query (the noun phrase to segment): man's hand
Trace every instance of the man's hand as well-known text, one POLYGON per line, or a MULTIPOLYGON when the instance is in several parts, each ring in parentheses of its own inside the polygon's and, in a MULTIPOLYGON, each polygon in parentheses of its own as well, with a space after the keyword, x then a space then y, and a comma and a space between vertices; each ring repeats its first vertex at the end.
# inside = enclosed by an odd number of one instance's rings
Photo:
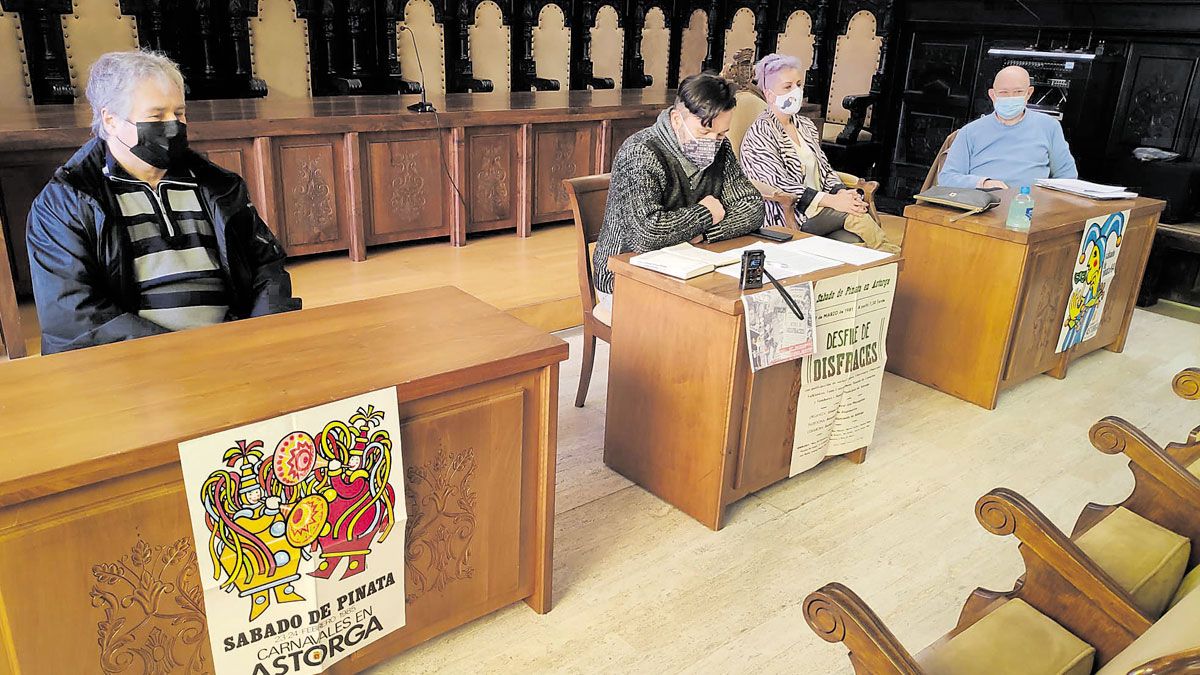
POLYGON ((856 190, 848 189, 843 189, 836 193, 823 197, 819 203, 820 206, 830 208, 837 211, 849 214, 865 214, 868 210, 867 204, 861 197, 856 190))
POLYGON ((1008 185, 1002 181, 994 179, 984 179, 976 186, 980 189, 1008 189, 1008 185))
POLYGON ((712 221, 714 225, 720 223, 724 218, 726 214, 724 207, 716 197, 709 195, 700 200, 699 204, 705 207, 710 213, 712 217, 712 221))

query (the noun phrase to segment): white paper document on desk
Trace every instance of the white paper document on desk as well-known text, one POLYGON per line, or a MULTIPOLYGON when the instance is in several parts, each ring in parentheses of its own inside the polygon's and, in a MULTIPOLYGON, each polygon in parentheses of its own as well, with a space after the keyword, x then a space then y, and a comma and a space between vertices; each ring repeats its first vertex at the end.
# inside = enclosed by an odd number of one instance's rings
POLYGON ((1128 191, 1124 186, 1105 185, 1077 179, 1061 179, 1047 178, 1037 180, 1035 184, 1042 187, 1099 200, 1123 199, 1134 198, 1138 196, 1135 192, 1128 191))
POLYGON ((779 244, 766 243, 749 245, 727 252, 727 254, 736 254, 739 263, 721 267, 716 271, 740 279, 740 261, 743 251, 762 250, 766 255, 766 271, 778 280, 809 273, 842 264, 838 261, 802 252, 790 250, 779 244))
POLYGON ((786 251, 818 256, 847 264, 862 265, 882 260, 889 257, 893 254, 823 237, 814 236, 797 239, 780 245, 786 251))

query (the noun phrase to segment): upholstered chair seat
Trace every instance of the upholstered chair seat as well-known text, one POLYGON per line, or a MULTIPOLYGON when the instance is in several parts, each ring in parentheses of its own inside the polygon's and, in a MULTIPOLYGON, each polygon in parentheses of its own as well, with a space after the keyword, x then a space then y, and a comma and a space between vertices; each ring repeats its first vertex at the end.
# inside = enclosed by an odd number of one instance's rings
POLYGON ((1157 621, 1143 634, 1098 671, 1095 675, 1125 675, 1135 668, 1155 659, 1200 645, 1200 636, 1195 628, 1200 625, 1200 593, 1188 595, 1186 599, 1173 607, 1157 621))
POLYGON ((1156 524, 1123 507, 1118 507, 1075 540, 1079 548, 1131 595, 1137 606, 1151 618, 1160 616, 1171 600, 1183 579, 1190 553, 1191 541, 1156 524))
POLYGON ((1020 599, 1011 599, 960 633, 923 651, 917 659, 926 675, 1087 675, 1091 673, 1095 655, 1094 649, 1058 624, 1020 599))

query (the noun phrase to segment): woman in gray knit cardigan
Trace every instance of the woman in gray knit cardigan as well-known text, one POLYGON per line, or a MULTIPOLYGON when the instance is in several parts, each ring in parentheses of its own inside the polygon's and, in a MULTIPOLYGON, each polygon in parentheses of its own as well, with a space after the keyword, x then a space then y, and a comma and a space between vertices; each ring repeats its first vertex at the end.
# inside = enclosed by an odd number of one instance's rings
POLYGON ((735 102, 733 84, 715 75, 701 74, 687 78, 680 84, 675 106, 661 113, 654 125, 628 137, 615 156, 605 215, 593 258, 595 282, 601 305, 610 310, 614 278, 607 266, 608 257, 628 252, 647 252, 699 238, 714 241, 744 235, 761 227, 764 217, 763 199, 755 187, 746 179, 727 138, 735 102))

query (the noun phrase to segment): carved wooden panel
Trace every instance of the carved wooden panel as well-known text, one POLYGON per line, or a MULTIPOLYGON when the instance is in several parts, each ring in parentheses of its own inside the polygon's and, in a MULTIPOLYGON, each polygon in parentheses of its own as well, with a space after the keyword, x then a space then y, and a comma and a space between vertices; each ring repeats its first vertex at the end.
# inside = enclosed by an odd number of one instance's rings
POLYGON ((280 223, 277 228, 281 241, 290 255, 347 249, 348 245, 347 219, 341 212, 344 203, 342 177, 344 173, 345 161, 341 136, 281 137, 275 141, 275 163, 280 223))
POLYGON ((408 79, 415 81, 420 79, 420 69, 424 70, 426 92, 430 96, 440 96, 446 92, 445 38, 443 25, 435 20, 435 11, 431 0, 409 0, 404 7, 404 19, 401 23, 412 31, 397 35, 398 54, 402 71, 408 79), (420 54, 420 64, 418 64, 417 53, 414 49, 414 38, 420 54))
POLYGON ((518 131, 516 127, 484 127, 467 129, 464 135, 466 147, 466 174, 463 192, 468 205, 467 232, 482 231, 517 227, 517 201, 520 188, 518 166, 518 131))
POLYGON ((28 63, 25 52, 23 29, 18 14, 0 11, 0 91, 8 92, 9 96, 16 96, 20 91, 26 101, 32 102, 33 96, 28 63))
POLYGON ((905 90, 965 99, 964 103, 969 102, 978 64, 978 41, 972 37, 954 39, 949 36, 932 36, 916 35, 914 39, 905 85, 905 90))
POLYGON ((670 31, 666 24, 666 17, 661 8, 656 6, 650 8, 647 12, 642 34, 641 53, 644 60, 645 73, 653 78, 650 88, 667 89, 670 40, 670 31))
POLYGON ((873 77, 879 65, 883 41, 876 33, 876 17, 868 11, 859 11, 850 19, 846 34, 838 36, 831 78, 826 120, 843 125, 849 120, 849 111, 841 104, 845 96, 870 93, 873 77))
POLYGON ((26 241, 26 225, 31 204, 60 166, 72 155, 72 151, 36 151, 32 152, 7 153, 0 156, 0 183, 3 187, 4 222, 11 255, 12 269, 18 294, 27 295, 32 294, 32 288, 26 241))
POLYGON ((567 195, 562 183, 563 179, 596 174, 595 160, 598 126, 589 124, 585 125, 534 125, 533 130, 533 223, 540 223, 561 220, 568 220, 572 217, 567 195))
POLYGON ((961 125, 961 120, 957 116, 912 110, 909 105, 905 103, 902 114, 900 141, 895 152, 897 161, 928 167, 932 164, 946 137, 961 125))
POLYGON ((605 171, 611 170, 613 159, 623 143, 633 134, 652 125, 656 119, 652 116, 613 120, 610 125, 607 147, 607 156, 603 167, 605 171))
POLYGON ((1071 290, 1070 274, 1073 269, 1073 259, 1079 245, 1079 234, 1073 234, 1051 242, 1044 242, 1031 248, 1025 269, 1025 287, 1019 301, 1010 360, 1004 371, 1004 380, 1020 381, 1051 369, 1061 357, 1055 353, 1064 313, 1071 290))
POLYGON ((511 31, 499 6, 490 0, 485 0, 476 6, 474 22, 469 28, 469 39, 473 74, 476 78, 487 79, 493 82, 495 92, 511 92, 511 31))
POLYGON ((72 85, 76 88, 77 96, 82 99, 86 88, 90 66, 103 54, 112 51, 124 51, 137 49, 139 45, 135 22, 132 17, 122 15, 118 3, 114 0, 73 0, 74 13, 61 16, 64 40, 72 85))
POLYGON ((258 0, 259 14, 250 21, 250 37, 255 75, 265 81, 271 96, 306 97, 311 94, 311 60, 309 50, 308 21, 297 17, 294 0, 258 0))
POLYGON ((624 30, 619 24, 620 20, 618 12, 612 5, 603 5, 596 12, 595 25, 590 29, 592 38, 591 47, 593 67, 593 76, 599 78, 612 78, 616 89, 622 88, 623 76, 624 30))
POLYGON ((703 9, 695 9, 691 13, 687 24, 683 27, 679 71, 680 82, 687 77, 701 72, 708 49, 709 17, 703 9))
POLYGON ((1156 147, 1183 153, 1188 152, 1200 100, 1197 94, 1196 79, 1200 72, 1200 48, 1190 45, 1133 44, 1130 50, 1118 111, 1115 136, 1122 151, 1138 146, 1156 147))
POLYGON ((435 131, 415 132, 364 136, 366 179, 371 187, 366 191, 367 241, 368 245, 444 235, 449 235, 449 200, 444 196, 445 173, 441 163, 444 150, 439 132, 435 131))
POLYGON ((815 38, 813 34, 813 23, 811 15, 805 10, 796 10, 787 18, 785 30, 778 37, 777 52, 789 55, 797 58, 806 70, 812 67, 814 56, 815 38))
POLYGON ((195 150, 217 165, 241 176, 246 182, 252 198, 256 203, 260 216, 264 218, 272 231, 278 233, 277 224, 267 215, 274 212, 263 203, 258 203, 270 198, 270 194, 262 184, 260 169, 254 150, 254 142, 250 139, 228 139, 213 141, 194 141, 189 145, 195 150))
MULTIPOLYGON (((724 53, 728 56, 748 48, 754 51, 758 34, 753 10, 743 7, 738 9, 734 15, 730 29, 725 30, 725 38, 724 53)), ((755 59, 760 56, 756 54, 755 59)))
POLYGON ((566 16, 563 8, 555 4, 546 4, 540 11, 532 35, 533 53, 538 76, 559 81, 563 91, 569 87, 569 79, 571 56, 571 28, 566 25, 566 16))
POLYGON ((525 428, 524 392, 518 389, 404 418, 401 428, 403 444, 408 515, 406 581, 409 622, 421 624, 452 613, 453 608, 473 606, 520 587, 518 558, 521 539, 521 483, 512 479, 522 472, 525 428))

